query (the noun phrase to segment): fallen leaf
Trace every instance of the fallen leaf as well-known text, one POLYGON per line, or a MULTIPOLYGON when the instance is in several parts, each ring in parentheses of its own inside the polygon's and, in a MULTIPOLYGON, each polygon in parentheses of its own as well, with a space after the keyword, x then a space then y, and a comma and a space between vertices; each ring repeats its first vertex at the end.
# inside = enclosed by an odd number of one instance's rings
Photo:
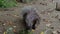
POLYGON ((6 34, 6 32, 2 33, 5 34, 6 34))
POLYGON ((42 34, 44 34, 44 32, 39 33, 42 34))
POLYGON ((33 33, 35 30, 32 29, 33 33))

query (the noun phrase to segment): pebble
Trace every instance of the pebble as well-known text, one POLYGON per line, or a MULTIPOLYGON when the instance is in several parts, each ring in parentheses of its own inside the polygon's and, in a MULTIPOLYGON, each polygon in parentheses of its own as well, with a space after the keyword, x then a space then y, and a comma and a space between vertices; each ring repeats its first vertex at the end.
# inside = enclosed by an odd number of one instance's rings
POLYGON ((15 28, 16 28, 16 26, 12 26, 15 28))
POLYGON ((50 23, 45 25, 48 27, 52 26, 51 25, 50 23))
POLYGON ((3 25, 5 26, 7 24, 4 23, 3 25))
POLYGON ((53 31, 53 34, 58 34, 57 31, 53 31))

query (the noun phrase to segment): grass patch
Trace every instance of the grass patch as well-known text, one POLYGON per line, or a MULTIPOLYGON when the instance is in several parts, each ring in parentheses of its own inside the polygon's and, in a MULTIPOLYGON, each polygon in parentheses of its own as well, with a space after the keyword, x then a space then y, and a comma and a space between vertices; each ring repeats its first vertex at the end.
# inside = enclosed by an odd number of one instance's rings
POLYGON ((25 29, 20 31, 19 30, 19 34, 33 34, 33 32, 32 31, 28 31, 25 29))
POLYGON ((0 8, 8 8, 16 6, 17 3, 16 0, 0 0, 0 8))

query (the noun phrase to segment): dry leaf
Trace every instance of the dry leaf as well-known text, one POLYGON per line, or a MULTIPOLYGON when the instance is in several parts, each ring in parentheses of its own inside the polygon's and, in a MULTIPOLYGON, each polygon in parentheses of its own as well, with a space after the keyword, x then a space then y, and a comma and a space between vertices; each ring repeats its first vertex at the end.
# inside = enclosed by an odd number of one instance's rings
POLYGON ((6 34, 6 32, 2 33, 5 34, 6 34))
POLYGON ((39 33, 42 34, 44 34, 44 32, 39 33))
POLYGON ((33 33, 35 30, 32 29, 33 33))

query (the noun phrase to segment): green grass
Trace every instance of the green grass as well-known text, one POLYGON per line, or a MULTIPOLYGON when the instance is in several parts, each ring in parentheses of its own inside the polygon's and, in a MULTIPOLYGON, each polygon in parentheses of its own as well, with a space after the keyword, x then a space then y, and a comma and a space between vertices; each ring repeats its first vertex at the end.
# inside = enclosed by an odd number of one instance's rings
POLYGON ((24 30, 19 31, 19 34, 33 34, 33 32, 31 30, 30 32, 24 29, 24 30))
POLYGON ((0 0, 0 8, 7 8, 16 6, 17 2, 16 4, 16 0, 0 0))

